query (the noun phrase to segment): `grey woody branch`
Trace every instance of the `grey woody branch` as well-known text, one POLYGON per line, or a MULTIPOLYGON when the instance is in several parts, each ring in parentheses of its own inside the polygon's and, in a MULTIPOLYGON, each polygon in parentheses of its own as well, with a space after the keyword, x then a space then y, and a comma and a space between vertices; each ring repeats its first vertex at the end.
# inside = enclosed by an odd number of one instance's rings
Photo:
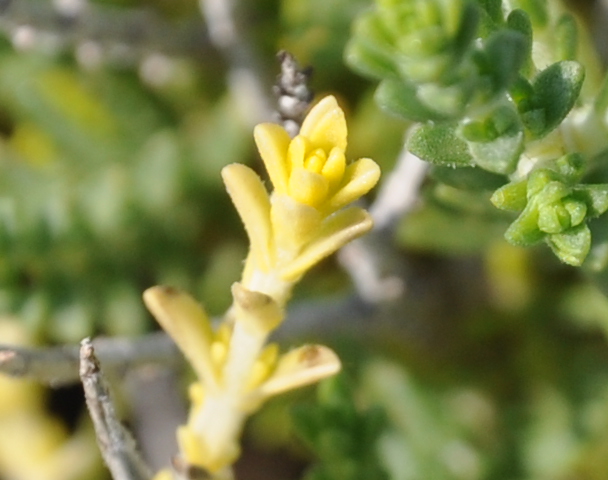
POLYGON ((80 376, 83 386, 87 405, 94 427, 102 456, 111 473, 114 480, 148 480, 153 476, 139 454, 134 440, 130 433, 124 428, 117 417, 111 398, 108 386, 103 376, 99 362, 95 355, 93 345, 90 339, 84 339, 80 348, 80 376))
MULTIPOLYGON (((15 377, 28 377, 53 386, 57 386, 79 382, 79 346, 65 346, 45 348, 28 348, 5 345, 0 345, 0 372, 15 377)), ((167 366, 176 366, 182 364, 182 357, 170 338, 162 332, 158 332, 135 339, 99 338, 93 342, 99 356, 103 362, 107 372, 120 375, 130 369, 144 365, 153 364, 167 366)))

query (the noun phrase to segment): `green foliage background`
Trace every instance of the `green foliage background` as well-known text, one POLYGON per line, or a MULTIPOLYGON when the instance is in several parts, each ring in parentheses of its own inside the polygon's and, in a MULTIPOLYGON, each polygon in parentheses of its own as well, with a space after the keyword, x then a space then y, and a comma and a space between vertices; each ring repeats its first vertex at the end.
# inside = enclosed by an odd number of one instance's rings
MULTIPOLYGON (((408 290, 402 300, 379 308, 364 322, 349 327, 348 318, 339 318, 341 338, 322 338, 341 352, 353 385, 331 383, 322 387, 319 401, 288 418, 289 402, 268 408, 252 426, 252 437, 279 435, 283 447, 301 452, 292 436, 276 434, 300 423, 300 436, 320 458, 306 478, 341 480, 387 478, 398 480, 596 480, 608 478, 608 301, 582 272, 561 264, 544 245, 524 249, 508 245, 502 237, 515 217, 492 206, 491 193, 509 184, 525 139, 545 137, 578 100, 566 97, 562 106, 538 93, 524 121, 503 103, 463 131, 461 121, 471 102, 478 106, 513 89, 518 80, 513 70, 526 72, 530 34, 520 16, 510 21, 522 35, 499 31, 475 59, 492 79, 485 90, 470 82, 470 63, 450 71, 444 102, 412 102, 412 78, 432 87, 421 98, 437 99, 432 51, 407 51, 414 59, 396 74, 392 63, 365 64, 375 47, 366 35, 371 4, 366 0, 262 0, 242 3, 244 25, 270 91, 278 67, 273 56, 281 47, 293 52, 301 64, 314 66, 313 87, 319 92, 337 94, 349 117, 349 157, 372 156, 388 175, 402 147, 405 131, 415 121, 420 123, 411 148, 436 163, 424 185, 421 205, 395 228, 394 252, 408 268, 408 290), (486 155, 497 115, 507 125, 504 155, 490 164, 486 155), (352 66, 355 53, 362 58, 358 69, 383 81, 373 99, 378 83, 355 74, 344 62, 345 51, 352 66), (534 114, 542 107, 556 115, 541 122, 534 114), (386 115, 375 101, 403 118, 386 115)), ((141 291, 154 284, 171 284, 194 293, 212 313, 220 313, 229 304, 229 284, 238 279, 246 248, 243 231, 220 181, 221 166, 237 161, 260 167, 249 126, 227 84, 227 60, 204 39, 205 26, 195 1, 92 1, 93 13, 106 28, 95 38, 106 58, 97 66, 87 65, 78 54, 90 31, 73 25, 59 29, 53 19, 31 13, 52 9, 50 2, 26 1, 30 18, 10 7, 4 11, 0 63, 0 311, 20 318, 42 343, 75 342, 90 334, 138 335, 156 328, 142 306, 141 291), (121 23, 140 11, 152 12, 155 21, 125 42, 127 55, 113 53, 113 40, 122 39, 121 23), (16 28, 29 20, 37 34, 50 33, 61 42, 38 41, 29 49, 17 48, 16 28), (156 54, 166 55, 159 70, 145 74, 146 61, 156 54)), ((475 4, 499 16, 501 1, 382 1, 387 9, 411 5, 409 31, 423 20, 428 4, 445 8, 454 43, 451 53, 462 59, 473 43, 463 11, 475 4)), ((350 288, 345 275, 330 261, 311 273, 296 292, 298 302, 314 302, 329 291, 338 296, 350 288)), ((588 183, 605 183, 605 152, 593 152, 594 170, 586 172, 588 183)), ((586 77, 599 85, 601 66, 584 55, 576 58, 585 66, 586 77)), ((548 1, 516 2, 536 22, 548 1)), ((589 226, 600 248, 607 237, 604 216, 589 226)), ((575 73, 561 76, 569 88, 589 94, 575 73)), ((600 265, 588 267, 602 284, 605 268, 599 256, 592 257, 600 265)), ((566 41, 556 61, 574 61, 566 41)), ((538 41, 550 42, 552 37, 539 26, 538 41)), ((580 181, 559 177, 570 189, 580 181)), ((479 22, 489 32, 490 14, 479 22)), ((551 163, 548 175, 563 174, 551 163)), ((571 63, 561 64, 569 72, 576 70, 571 63)), ((584 34, 591 23, 580 23, 584 34)), ((325 335, 311 330, 309 337, 325 335)))

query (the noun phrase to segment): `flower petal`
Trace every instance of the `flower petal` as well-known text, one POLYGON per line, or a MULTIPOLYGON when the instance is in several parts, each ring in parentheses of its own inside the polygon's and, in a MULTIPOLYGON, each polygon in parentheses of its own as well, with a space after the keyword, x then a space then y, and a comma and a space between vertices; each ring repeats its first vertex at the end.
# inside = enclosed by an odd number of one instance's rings
POLYGON ((296 259, 284 268, 281 273, 281 277, 288 282, 298 278, 316 263, 335 252, 345 244, 369 231, 373 225, 371 217, 366 211, 358 207, 352 207, 340 211, 325 219, 314 240, 309 243, 296 259))
POLYGON ((288 175, 287 154, 291 140, 288 134, 280 125, 268 123, 258 124, 254 129, 254 136, 255 142, 271 181, 275 189, 282 193, 286 192, 288 175))
POLYGON ((213 334, 209 319, 202 306, 187 294, 170 287, 162 286, 156 286, 146 290, 143 295, 144 303, 163 328, 171 337, 189 361, 199 378, 203 380, 208 388, 214 388, 217 384, 217 378, 211 355, 211 344, 213 340, 213 334))
POLYGON ((346 169, 345 151, 335 146, 331 151, 325 164, 321 172, 324 177, 328 179, 330 191, 333 191, 341 182, 346 169))
POLYGON ((285 195, 277 195, 276 193, 271 196, 271 219, 276 249, 277 263, 279 264, 289 262, 298 255, 303 247, 316 235, 322 220, 321 214, 314 208, 308 205, 298 202, 289 196, 285 195))
POLYGON ((320 345, 306 345, 286 353, 280 358, 275 373, 255 392, 262 397, 266 398, 290 390, 314 383, 339 372, 341 368, 341 364, 337 355, 330 348, 320 345))
POLYGON ((362 158, 349 165, 346 169, 343 181, 343 186, 331 197, 323 208, 329 213, 338 210, 361 197, 374 187, 378 181, 380 176, 380 168, 373 160, 366 158, 362 158))
POLYGON ((223 168, 222 177, 228 192, 244 224, 250 243, 250 256, 254 256, 260 267, 267 269, 272 263, 271 253, 272 235, 270 220, 270 201, 266 190, 261 180, 253 170, 241 164, 232 164, 223 168))
POLYGON ((288 176, 291 176, 293 170, 297 168, 304 168, 304 161, 307 151, 308 147, 309 149, 308 141, 303 137, 299 135, 293 139, 289 145, 287 155, 287 159, 286 161, 288 176))
POLYGON ((296 168, 292 173, 289 180, 289 196, 301 203, 315 207, 319 206, 326 200, 329 187, 329 182, 323 175, 309 171, 303 168, 296 168))
POLYGON ((344 113, 333 96, 327 96, 314 106, 306 117, 300 130, 300 135, 306 137, 311 143, 313 148, 321 148, 327 152, 331 151, 334 146, 346 151, 347 139, 347 127, 344 113))

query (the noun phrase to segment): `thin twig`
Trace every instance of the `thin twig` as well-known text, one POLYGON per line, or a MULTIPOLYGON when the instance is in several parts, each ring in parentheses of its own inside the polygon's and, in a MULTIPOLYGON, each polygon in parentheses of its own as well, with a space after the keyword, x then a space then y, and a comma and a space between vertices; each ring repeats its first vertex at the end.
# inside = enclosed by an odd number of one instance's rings
POLYGON ((428 171, 429 164, 420 159, 407 150, 407 142, 406 142, 391 173, 382 183, 376 198, 369 210, 374 220, 374 229, 380 230, 390 229, 400 219, 414 208, 419 200, 419 191, 428 171))
MULTIPOLYGON (((0 372, 15 377, 29 377, 53 386, 59 386, 78 382, 79 360, 79 346, 65 346, 46 348, 28 348, 5 345, 0 345, 0 372)), ((100 338, 93 342, 98 353, 104 364, 104 368, 113 374, 120 374, 142 365, 153 364, 168 366, 182 364, 182 357, 172 340, 162 332, 158 332, 136 339, 100 338)))
POLYGON ((368 208, 374 221, 374 230, 367 236, 352 242, 341 249, 338 255, 339 262, 351 277, 361 298, 372 304, 393 300, 403 295, 406 287, 404 271, 398 258, 394 258, 395 252, 392 242, 392 234, 396 223, 414 208, 419 198, 419 190, 428 170, 428 165, 410 152, 405 145, 397 160, 395 167, 386 180, 382 183, 375 202, 368 208))
POLYGON ((88 338, 82 341, 80 352, 80 376, 84 389, 87 406, 92 419, 101 453, 103 458, 111 473, 114 480, 149 480, 152 475, 137 451, 134 439, 122 425, 118 419, 110 397, 109 389, 103 377, 99 362, 95 356, 94 349, 91 341, 88 338))

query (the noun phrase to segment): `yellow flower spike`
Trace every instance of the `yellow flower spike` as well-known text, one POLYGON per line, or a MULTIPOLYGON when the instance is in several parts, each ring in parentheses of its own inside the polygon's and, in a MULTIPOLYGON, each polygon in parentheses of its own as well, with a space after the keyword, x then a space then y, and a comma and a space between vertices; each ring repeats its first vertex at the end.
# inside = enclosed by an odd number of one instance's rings
POLYGON ((211 346, 213 339, 213 332, 208 318, 202 306, 189 295, 170 287, 156 286, 146 290, 143 295, 144 301, 147 307, 163 328, 172 338, 191 364, 198 377, 203 380, 208 388, 217 387, 217 376, 211 356, 211 346))
POLYGON ((307 345, 291 351, 282 356, 279 360, 276 370, 270 378, 257 389, 254 394, 264 398, 276 395, 280 393, 314 383, 324 378, 334 375, 340 371, 341 365, 339 358, 332 350, 327 347, 319 345, 307 345))
POLYGON ((346 167, 344 176, 342 186, 328 201, 324 208, 329 212, 336 211, 364 195, 374 187, 380 178, 380 168, 373 160, 366 158, 362 158, 346 167))
POLYGON ((259 152, 275 190, 281 193, 287 193, 287 184, 289 172, 287 163, 285 161, 291 140, 288 134, 280 125, 269 123, 264 123, 254 127, 254 139, 259 152))
POLYGON ((347 127, 344 113, 333 96, 327 96, 314 106, 308 114, 305 119, 300 130, 300 135, 309 140, 313 148, 320 148, 328 152, 334 147, 338 147, 342 150, 346 150, 347 142, 347 127))
POLYGON ((251 333, 255 335, 266 336, 280 324, 284 317, 284 314, 280 306, 269 296, 263 293, 247 290, 238 282, 233 284, 232 289, 232 293, 234 301, 234 315, 237 322, 242 325, 251 333))
POLYGON ((240 164, 232 164, 223 168, 222 177, 228 192, 244 224, 250 243, 251 252, 256 258, 261 267, 267 269, 273 263, 270 257, 272 250, 272 237, 270 221, 270 202, 267 191, 257 174, 249 168, 240 164))
POLYGON ((337 212, 326 219, 321 226, 314 240, 309 243, 292 262, 285 266, 281 273, 282 278, 286 281, 294 281, 310 268, 324 258, 330 255, 347 243, 369 231, 373 225, 370 215, 364 210, 358 207, 351 207, 337 212))

